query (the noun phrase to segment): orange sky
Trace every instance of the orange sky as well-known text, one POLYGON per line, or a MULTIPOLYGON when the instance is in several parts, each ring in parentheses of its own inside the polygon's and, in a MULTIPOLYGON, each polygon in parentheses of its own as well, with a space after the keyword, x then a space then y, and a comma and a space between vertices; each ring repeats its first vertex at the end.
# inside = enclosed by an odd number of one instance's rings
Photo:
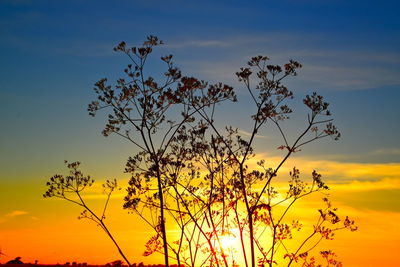
MULTIPOLYGON (((296 158, 296 164, 309 163, 304 165, 304 173, 308 172, 308 166, 320 166, 329 181, 329 176, 336 176, 342 178, 343 182, 331 185, 331 197, 335 206, 339 207, 339 213, 347 215, 356 220, 359 230, 355 232, 342 231, 337 233, 335 241, 325 241, 320 245, 320 249, 332 249, 346 266, 397 266, 400 262, 396 253, 400 239, 400 232, 398 226, 400 215, 399 209, 396 201, 400 190, 400 185, 395 178, 400 176, 400 164, 361 164, 351 163, 345 164, 332 161, 317 162, 310 159, 296 158), (368 181, 362 181, 362 177, 369 177, 368 181)), ((40 194, 44 187, 36 184, 35 187, 29 186, 20 186, 19 196, 13 197, 15 209, 0 217, 0 244, 3 251, 7 256, 0 257, 0 263, 18 256, 22 256, 24 261, 33 263, 36 259, 43 263, 62 263, 76 261, 102 264, 120 258, 116 250, 99 227, 87 220, 77 220, 80 209, 66 202, 55 199, 42 199, 40 194)), ((107 220, 111 229, 131 260, 137 262, 159 263, 163 258, 159 255, 153 255, 149 257, 142 257, 146 240, 153 234, 137 216, 120 209, 122 192, 113 197, 107 220)), ((316 215, 316 211, 321 205, 311 198, 298 203, 295 210, 304 221, 316 215)), ((103 196, 96 189, 88 196, 90 204, 96 206, 103 196)), ((286 166, 281 173, 290 170, 286 166)), ((2 201, 7 201, 3 196, 2 201)))

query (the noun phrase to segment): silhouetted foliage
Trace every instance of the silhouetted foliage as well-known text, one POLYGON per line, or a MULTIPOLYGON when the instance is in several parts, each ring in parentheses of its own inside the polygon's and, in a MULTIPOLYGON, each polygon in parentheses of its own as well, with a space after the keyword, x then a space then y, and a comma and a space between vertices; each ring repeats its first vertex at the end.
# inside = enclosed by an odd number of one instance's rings
MULTIPOLYGON (((154 231, 145 245, 144 255, 149 256, 156 252, 164 254, 165 265, 170 267, 169 258, 175 259, 178 266, 237 266, 239 260, 244 262, 245 266, 268 266, 285 263, 289 266, 296 263, 306 266, 317 266, 316 258, 310 253, 322 240, 332 240, 335 232, 342 229, 356 230, 353 220, 339 216, 336 208, 332 207, 326 192, 330 188, 323 182, 321 174, 314 170, 310 175, 309 183, 302 179, 300 170, 293 166, 286 191, 278 190, 274 185, 278 172, 291 155, 300 151, 307 144, 326 137, 337 140, 341 137, 338 129, 333 125, 329 105, 323 97, 314 92, 303 99, 304 105, 308 108, 307 121, 296 136, 291 138, 285 132, 283 122, 289 119, 292 112, 290 105, 293 94, 284 84, 285 80, 296 75, 302 66, 299 62, 292 60, 282 66, 269 64, 269 57, 255 56, 235 74, 246 89, 253 106, 245 108, 250 112, 252 126, 246 135, 241 135, 239 130, 231 126, 222 127, 214 118, 219 104, 226 101, 237 102, 237 97, 232 87, 221 83, 211 84, 193 77, 183 75, 172 61, 172 55, 161 57, 166 66, 162 82, 158 82, 153 76, 146 76, 145 67, 154 48, 163 43, 156 37, 150 35, 141 47, 127 47, 126 42, 121 42, 114 50, 128 56, 130 63, 124 71, 126 77, 118 79, 115 86, 108 85, 106 77, 95 83, 96 100, 88 105, 89 115, 96 116, 99 111, 107 112, 107 122, 102 132, 104 136, 115 134, 131 142, 139 151, 127 159, 125 172, 131 174, 123 207, 138 214, 154 231), (316 212, 316 220, 310 233, 302 240, 296 233, 306 228, 298 219, 289 219, 288 213, 297 202, 311 194, 321 194, 325 206, 316 212), (255 138, 268 127, 275 127, 283 140, 272 149, 282 150, 282 159, 275 164, 265 159, 256 159, 255 138), (174 239, 166 231, 166 219, 173 221, 175 229, 180 229, 179 237, 174 239), (225 246, 225 239, 238 241, 237 247, 225 246)), ((94 183, 90 176, 84 176, 78 168, 80 162, 66 163, 70 171, 70 176, 55 175, 50 179, 45 197, 60 197, 85 208, 80 218, 87 218, 99 224, 112 240, 127 263, 131 265, 104 223, 107 204, 113 191, 117 188, 117 181, 107 181, 104 186, 107 197, 103 213, 97 216, 85 203, 81 193, 94 183)), ((341 266, 334 253, 328 250, 320 252, 320 256, 329 266, 341 266)))
POLYGON ((6 263, 6 264, 13 265, 19 265, 24 263, 21 261, 21 257, 17 257, 13 260, 11 260, 6 263))
POLYGON ((112 194, 115 190, 119 190, 116 179, 108 180, 103 184, 104 192, 106 196, 106 199, 103 210, 101 214, 96 214, 86 203, 82 196, 82 191, 93 185, 94 181, 90 176, 86 176, 79 170, 80 162, 72 162, 64 161, 69 171, 69 176, 58 175, 54 175, 47 183, 48 188, 44 195, 45 198, 52 197, 61 198, 80 206, 83 210, 78 218, 79 219, 88 219, 94 222, 103 229, 116 246, 120 254, 129 265, 130 265, 129 261, 124 254, 105 223, 106 216, 105 216, 109 201, 112 194))
POLYGON ((123 264, 124 263, 120 260, 116 260, 112 262, 111 262, 105 265, 112 266, 122 266, 123 264))
POLYGON ((4 254, 2 249, 0 246, 0 257, 5 256, 7 255, 5 254, 4 254))

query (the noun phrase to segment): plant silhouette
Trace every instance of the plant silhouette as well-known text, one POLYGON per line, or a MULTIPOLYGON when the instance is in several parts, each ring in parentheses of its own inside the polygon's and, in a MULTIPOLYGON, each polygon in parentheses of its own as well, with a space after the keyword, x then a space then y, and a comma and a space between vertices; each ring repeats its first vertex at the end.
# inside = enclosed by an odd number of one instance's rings
MULTIPOLYGON (((297 135, 286 133, 284 124, 292 113, 290 106, 293 94, 284 84, 285 80, 297 75, 297 71, 302 67, 299 62, 292 60, 282 66, 269 64, 269 57, 255 56, 235 74, 247 90, 252 106, 246 107, 250 112, 251 126, 244 136, 236 127, 221 124, 215 116, 222 102, 239 102, 232 86, 220 83, 212 84, 183 74, 172 62, 172 55, 161 57, 166 67, 161 83, 153 77, 146 75, 147 65, 154 48, 163 44, 156 36, 149 36, 141 47, 128 47, 123 41, 113 50, 125 54, 130 61, 124 72, 126 77, 118 80, 115 86, 108 85, 106 78, 97 82, 94 89, 98 99, 88 105, 89 115, 96 116, 99 111, 107 113, 107 121, 103 131, 104 137, 114 133, 130 142, 140 151, 127 159, 125 172, 131 174, 124 202, 124 208, 137 214, 154 232, 145 245, 144 255, 149 256, 156 252, 164 254, 164 265, 169 266, 169 260, 174 259, 178 266, 238 266, 239 260, 245 267, 301 264, 305 266, 316 266, 316 258, 310 254, 322 240, 332 240, 335 232, 342 229, 357 230, 354 222, 347 217, 341 218, 327 197, 328 186, 323 182, 321 174, 314 170, 309 176, 308 183, 300 178, 300 170, 294 166, 289 174, 289 180, 286 190, 277 190, 274 184, 282 167, 290 156, 301 151, 306 144, 328 137, 337 140, 341 137, 338 129, 333 125, 329 105, 323 97, 314 92, 302 100, 308 110, 307 119, 297 135), (289 212, 295 209, 295 203, 312 194, 320 194, 324 206, 316 211, 316 219, 309 233, 301 240, 296 233, 306 228, 298 219, 290 219, 289 212), (255 149, 255 140, 264 130, 275 127, 282 141, 272 148, 281 150, 282 158, 276 163, 260 158, 260 152, 255 149), (179 237, 172 239, 167 230, 167 219, 174 229, 179 229, 179 237)), ((113 241, 124 260, 131 265, 104 223, 106 209, 112 192, 117 189, 117 181, 108 181, 103 187, 108 191, 103 213, 97 216, 85 203, 82 192, 95 182, 79 170, 80 162, 66 163, 70 172, 69 176, 55 175, 50 179, 45 197, 59 197, 85 208, 80 218, 87 218, 97 223, 113 241)), ((320 252, 319 256, 331 266, 341 266, 332 250, 320 252)))
POLYGON ((5 256, 7 255, 5 254, 4 254, 2 249, 0 246, 0 257, 5 256))

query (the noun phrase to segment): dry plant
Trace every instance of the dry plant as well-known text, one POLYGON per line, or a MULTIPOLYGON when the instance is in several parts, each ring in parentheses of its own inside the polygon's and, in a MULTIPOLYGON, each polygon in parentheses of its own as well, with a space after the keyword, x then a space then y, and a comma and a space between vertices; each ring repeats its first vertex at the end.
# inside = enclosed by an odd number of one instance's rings
MULTIPOLYGON (((124 71, 126 77, 118 80, 115 86, 108 85, 106 78, 98 81, 94 90, 98 98, 89 105, 89 115, 95 116, 101 110, 107 113, 107 121, 102 135, 117 134, 132 143, 137 152, 127 160, 125 172, 131 174, 124 203, 124 208, 137 214, 155 231, 145 246, 145 257, 157 252, 164 254, 165 265, 169 267, 171 258, 180 266, 237 266, 240 261, 245 267, 302 264, 302 266, 317 266, 316 259, 310 252, 324 239, 331 240, 336 231, 343 229, 356 230, 354 222, 347 217, 341 218, 327 197, 328 186, 323 182, 320 174, 313 170, 308 183, 300 179, 300 170, 293 166, 286 192, 280 192, 273 186, 280 169, 292 154, 300 152, 302 147, 311 142, 328 137, 338 140, 341 134, 332 123, 331 114, 323 97, 315 93, 306 96, 303 101, 309 111, 303 128, 295 138, 289 138, 282 125, 293 111, 288 104, 294 94, 282 83, 289 77, 296 76, 301 64, 292 60, 282 66, 268 64, 270 60, 264 56, 255 56, 236 74, 240 82, 244 84, 252 104, 252 127, 244 137, 237 128, 228 125, 223 128, 215 117, 219 104, 227 101, 238 102, 233 87, 221 83, 211 84, 193 77, 184 76, 172 61, 172 55, 161 57, 167 69, 158 80, 146 74, 148 59, 154 48, 163 43, 156 37, 150 35, 141 47, 128 47, 123 41, 114 50, 125 54, 131 62, 124 71), (295 210, 294 204, 305 197, 317 193, 321 194, 325 207, 317 210, 317 217, 311 232, 300 240, 296 233, 304 228, 300 220, 288 220, 289 210, 295 210), (273 148, 284 151, 282 158, 275 166, 265 158, 255 163, 256 152, 253 146, 256 136, 269 127, 275 127, 283 140, 273 148), (168 234, 167 225, 175 230, 179 229, 179 236, 168 234)), ((93 180, 79 171, 79 162, 66 164, 70 171, 70 176, 55 175, 48 183, 49 188, 44 196, 63 198, 84 208, 81 217, 91 219, 101 226, 117 247, 124 260, 131 265, 104 222, 105 214, 111 194, 117 187, 116 180, 105 183, 106 200, 102 214, 97 215, 86 204, 80 192, 92 185, 93 180)), ((319 253, 328 266, 341 266, 335 254, 330 250, 319 253)))

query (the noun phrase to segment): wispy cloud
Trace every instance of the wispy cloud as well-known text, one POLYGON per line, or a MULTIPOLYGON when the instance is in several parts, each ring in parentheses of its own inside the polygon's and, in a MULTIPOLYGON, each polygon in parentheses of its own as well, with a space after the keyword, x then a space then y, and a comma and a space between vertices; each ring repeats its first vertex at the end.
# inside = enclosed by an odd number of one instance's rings
POLYGON ((229 47, 233 45, 229 43, 229 42, 221 40, 191 40, 187 41, 179 42, 174 41, 176 42, 167 43, 167 47, 170 48, 199 47, 229 47))
POLYGON ((29 214, 29 212, 21 210, 14 210, 0 217, 0 223, 3 223, 17 217, 29 214))
MULTIPOLYGON (((253 56, 260 54, 271 56, 271 64, 282 64, 292 58, 301 62, 303 66, 295 80, 296 89, 341 90, 368 89, 378 87, 400 85, 400 53, 392 51, 378 51, 374 48, 366 45, 361 48, 334 46, 326 46, 326 39, 332 37, 319 34, 285 32, 281 33, 271 32, 252 34, 223 35, 213 38, 189 37, 177 37, 171 40, 166 40, 165 51, 177 55, 183 55, 182 60, 176 61, 177 65, 182 66, 184 71, 188 71, 207 79, 234 83, 236 79, 234 73, 253 56)), ((39 39, 28 39, 17 36, 10 32, 4 32, 3 41, 26 51, 42 52, 48 54, 70 56, 82 58, 89 57, 107 57, 112 55, 112 49, 119 40, 109 41, 88 39, 83 37, 70 40, 65 40, 61 37, 49 40, 39 39)), ((36 16, 35 20, 40 19, 40 14, 36 16)), ((32 20, 24 18, 28 21, 32 20)))
POLYGON ((186 50, 192 51, 192 55, 201 55, 182 62, 186 68, 201 75, 216 80, 225 80, 234 78, 233 73, 246 63, 250 57, 260 54, 271 56, 271 64, 281 64, 292 58, 303 63, 303 68, 299 72, 299 76, 295 78, 297 88, 325 90, 344 90, 367 89, 385 86, 400 85, 400 53, 389 51, 377 51, 373 48, 366 46, 362 48, 342 47, 338 46, 332 47, 318 45, 325 37, 317 34, 273 33, 266 33, 262 35, 253 35, 223 36, 218 39, 198 39, 178 41, 173 41, 169 48, 177 49, 174 53, 178 54, 186 50))
MULTIPOLYGON (((333 183, 340 184, 347 184, 355 182, 360 183, 369 183, 387 181, 389 187, 400 187, 400 163, 366 163, 346 162, 348 163, 334 161, 322 160, 311 160, 298 158, 294 161, 299 168, 304 169, 305 173, 309 172, 315 169, 319 172, 322 173, 326 180, 328 180, 333 183)), ((369 188, 372 190, 375 188, 371 187, 369 188)))
MULTIPOLYGON (((290 158, 280 169, 278 177, 284 177, 281 181, 285 181, 288 176, 289 171, 295 166, 300 169, 303 179, 310 179, 310 175, 313 170, 315 170, 323 175, 323 179, 331 184, 341 186, 354 185, 350 189, 367 190, 396 189, 400 189, 400 163, 372 163, 346 162, 331 160, 320 160, 313 158, 299 156, 294 158, 290 158)), ((283 158, 276 155, 262 153, 264 154, 259 154, 254 158, 251 166, 256 168, 256 162, 264 158, 268 167, 274 168, 279 164, 282 159, 283 158)))
POLYGON ((375 150, 371 152, 370 153, 370 154, 375 155, 400 155, 400 149, 398 148, 383 148, 385 149, 381 149, 375 150))
POLYGON ((6 214, 5 217, 12 218, 14 217, 28 214, 28 212, 26 211, 19 210, 15 210, 11 212, 6 214))
MULTIPOLYGON (((247 137, 249 137, 253 134, 244 130, 240 129, 239 128, 238 133, 239 133, 247 137)), ((268 137, 269 136, 259 135, 257 134, 253 137, 263 139, 267 139, 268 137)))

